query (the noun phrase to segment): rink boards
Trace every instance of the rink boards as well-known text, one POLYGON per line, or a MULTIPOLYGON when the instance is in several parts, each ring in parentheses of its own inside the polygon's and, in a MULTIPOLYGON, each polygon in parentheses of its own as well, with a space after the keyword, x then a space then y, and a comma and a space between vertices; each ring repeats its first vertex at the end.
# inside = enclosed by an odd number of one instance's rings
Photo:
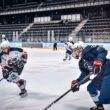
MULTIPOLYGON (((13 48, 13 46, 16 47, 26 47, 39 48, 53 48, 53 46, 54 42, 50 43, 52 42, 12 42, 10 43, 13 48)), ((110 42, 106 43, 105 42, 99 43, 100 42, 92 43, 88 43, 90 42, 84 44, 91 45, 100 45, 104 47, 108 50, 110 50, 110 42)), ((59 42, 57 43, 58 47, 59 48, 64 48, 64 43, 59 42)))

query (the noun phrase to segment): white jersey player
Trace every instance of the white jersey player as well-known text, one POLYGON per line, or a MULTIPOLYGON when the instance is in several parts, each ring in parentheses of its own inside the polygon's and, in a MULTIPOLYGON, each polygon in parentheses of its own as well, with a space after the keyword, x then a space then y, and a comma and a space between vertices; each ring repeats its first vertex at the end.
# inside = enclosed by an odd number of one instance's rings
POLYGON ((73 49, 73 44, 75 44, 71 41, 69 41, 65 43, 65 50, 66 48, 65 58, 62 60, 64 61, 68 60, 66 59, 71 60, 71 57, 73 49))
POLYGON ((9 43, 8 39, 5 34, 2 34, 2 42, 4 42, 4 41, 8 43, 9 43))
POLYGON ((9 43, 8 43, 4 41, 4 42, 1 43, 1 47, 0 58, 0 64, 2 68, 2 70, 3 78, 7 80, 8 82, 12 82, 16 84, 18 84, 16 85, 20 88, 21 92, 18 94, 23 97, 23 96, 27 95, 27 91, 25 87, 26 86, 26 82, 23 78, 22 80, 19 75, 20 75, 22 71, 27 60, 27 54, 23 49, 14 47, 10 47, 9 43))

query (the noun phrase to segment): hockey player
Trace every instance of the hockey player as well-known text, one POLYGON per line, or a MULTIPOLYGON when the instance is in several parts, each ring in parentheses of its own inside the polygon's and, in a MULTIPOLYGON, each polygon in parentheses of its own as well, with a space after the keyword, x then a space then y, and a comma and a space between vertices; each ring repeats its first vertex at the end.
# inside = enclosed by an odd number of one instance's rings
POLYGON ((26 84, 26 80, 22 79, 20 79, 19 75, 20 75, 22 71, 27 60, 27 54, 24 50, 23 52, 23 49, 14 47, 10 47, 9 43, 8 43, 4 41, 4 42, 1 43, 1 50, 2 50, 0 54, 0 64, 2 68, 2 70, 3 78, 7 80, 8 82, 12 82, 16 84, 20 89, 22 91, 18 94, 22 97, 26 96, 27 95, 26 84))
POLYGON ((73 51, 72 47, 74 43, 71 41, 69 41, 65 43, 66 52, 65 54, 65 58, 62 60, 64 61, 68 60, 66 59, 71 60, 72 51, 73 51))
POLYGON ((105 48, 98 46, 89 46, 83 47, 84 45, 84 43, 75 43, 73 52, 73 56, 78 59, 79 58, 80 58, 79 63, 79 68, 81 72, 81 74, 77 79, 72 81, 71 86, 73 91, 75 91, 79 90, 79 87, 77 85, 78 82, 84 79, 84 77, 88 75, 89 73, 94 72, 92 73, 96 74, 95 78, 93 78, 87 87, 87 91, 88 91, 93 100, 96 105, 95 107, 90 108, 90 110, 104 110, 103 104, 110 104, 110 59, 107 59, 106 57, 107 53, 107 49, 106 51, 105 48))
MULTIPOLYGON (((5 42, 3 41, 7 42, 8 45, 10 45, 9 41, 8 40, 8 39, 5 34, 2 34, 2 42, 5 42)), ((1 53, 1 48, 0 51, 1 53)))
POLYGON ((8 43, 9 43, 8 39, 5 34, 2 34, 2 42, 4 42, 4 41, 8 43))

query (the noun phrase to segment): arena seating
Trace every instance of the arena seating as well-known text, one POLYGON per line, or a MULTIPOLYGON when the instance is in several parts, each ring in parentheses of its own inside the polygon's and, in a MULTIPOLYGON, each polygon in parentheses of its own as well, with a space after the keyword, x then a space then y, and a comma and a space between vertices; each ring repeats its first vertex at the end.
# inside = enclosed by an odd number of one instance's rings
POLYGON ((10 24, 6 25, 0 25, 0 32, 5 31, 22 31, 25 27, 29 25, 30 24, 10 24))
MULTIPOLYGON (((69 36, 74 30, 76 27, 81 21, 79 22, 72 22, 73 18, 73 15, 71 18, 71 15, 79 14, 81 15, 81 20, 83 20, 88 19, 87 23, 82 27, 81 26, 81 30, 77 33, 78 38, 82 37, 86 37, 91 38, 94 36, 96 36, 100 38, 100 36, 105 36, 110 37, 110 14, 109 9, 110 1, 109 0, 23 0, 17 0, 20 2, 14 4, 3 6, 4 5, 0 5, 0 10, 1 14, 0 21, 0 34, 2 33, 7 34, 7 32, 10 37, 12 35, 16 37, 15 33, 17 33, 20 35, 21 35, 23 41, 53 41, 51 40, 53 35, 55 39, 59 41, 67 41, 69 36), (23 33, 22 33, 24 28, 25 30, 27 26, 28 27, 34 22, 37 17, 39 18, 38 23, 34 23, 34 25, 28 29, 23 33), (68 6, 71 4, 75 6, 84 6, 83 8, 81 7, 70 7, 70 8, 66 10, 65 6, 68 5, 68 6), (43 22, 42 17, 50 17, 50 21, 48 20, 50 22, 43 22), (94 7, 93 11, 90 5, 90 9, 89 6, 85 3, 91 3, 94 7), (41 11, 38 10, 38 12, 35 10, 33 9, 37 9, 38 8, 43 8, 44 10, 41 9, 41 11), (70 16, 63 18, 62 19, 62 15, 70 15, 70 16), (107 4, 102 4, 107 1, 109 1, 107 4), (100 14, 99 16, 94 16, 98 14, 96 13, 101 13, 100 14), (64 12, 62 7, 61 6, 65 5, 64 8, 64 12), (101 5, 97 3, 94 2, 101 2, 101 5), (103 16, 104 12, 107 17, 103 16), (30 9, 34 10, 34 11, 30 12, 30 9), (54 7, 55 5, 56 7, 52 9, 51 7, 54 7), (61 7, 59 8, 61 9, 56 8, 58 7, 56 6, 61 7), (48 9, 48 10, 45 10, 45 7, 48 9), (16 13, 17 11, 16 10, 21 13, 16 13), (46 12, 44 14, 43 10, 44 11, 46 12), (29 13, 28 10, 25 9, 29 9, 29 13), (20 34, 21 32, 22 34, 22 35, 20 34), (3 12, 4 14, 1 13, 3 12), (64 19, 66 20, 61 20, 64 19)), ((3 4, 1 0, 0 2, 2 4, 3 4)))
MULTIPOLYGON (((28 24, 12 24, 4 25, 0 25, 0 35, 3 34, 5 34, 11 42, 12 40, 13 42, 13 34, 15 33, 16 35, 16 31, 17 32, 19 36, 20 32, 22 32, 24 28, 25 28, 30 24, 26 23, 28 24)), ((1 42, 1 38, 0 36, 0 40, 1 42)))
POLYGON ((52 36, 52 30, 54 33, 54 38, 57 40, 63 41, 64 39, 67 40, 69 35, 72 31, 73 29, 74 31, 75 27, 80 23, 78 22, 71 22, 73 21, 65 22, 59 21, 57 22, 56 20, 55 22, 51 23, 53 22, 49 23, 40 23, 42 24, 37 23, 32 26, 27 32, 23 34, 23 36, 27 36, 28 37, 33 36, 31 37, 36 36, 37 36, 38 40, 40 38, 41 39, 42 37, 42 41, 47 41, 48 32, 50 31, 51 35, 49 36, 52 36))
POLYGON ((84 36, 85 37, 89 37, 87 38, 94 36, 95 37, 99 37, 100 39, 101 36, 105 37, 103 36, 108 37, 106 36, 110 37, 110 18, 99 18, 101 17, 97 18, 96 17, 94 18, 93 18, 89 20, 88 21, 82 28, 78 34, 79 37, 84 36))

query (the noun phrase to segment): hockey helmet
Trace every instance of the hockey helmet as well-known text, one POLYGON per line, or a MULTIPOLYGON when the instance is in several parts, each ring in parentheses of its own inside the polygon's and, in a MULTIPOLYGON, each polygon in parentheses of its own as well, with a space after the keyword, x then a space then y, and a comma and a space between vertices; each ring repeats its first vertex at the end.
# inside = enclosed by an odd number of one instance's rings
POLYGON ((5 34, 2 34, 2 38, 5 38, 6 37, 5 34))
POLYGON ((81 55, 82 51, 86 45, 83 43, 85 42, 80 41, 76 42, 73 46, 73 51, 72 56, 77 59, 79 59, 80 55, 81 55))
POLYGON ((9 42, 5 41, 3 41, 0 46, 2 50, 4 48, 9 48, 10 47, 9 42))
POLYGON ((73 41, 73 38, 71 37, 69 37, 68 41, 73 41))
POLYGON ((84 48, 85 46, 84 42, 80 41, 76 42, 73 46, 73 49, 78 48, 84 48))

